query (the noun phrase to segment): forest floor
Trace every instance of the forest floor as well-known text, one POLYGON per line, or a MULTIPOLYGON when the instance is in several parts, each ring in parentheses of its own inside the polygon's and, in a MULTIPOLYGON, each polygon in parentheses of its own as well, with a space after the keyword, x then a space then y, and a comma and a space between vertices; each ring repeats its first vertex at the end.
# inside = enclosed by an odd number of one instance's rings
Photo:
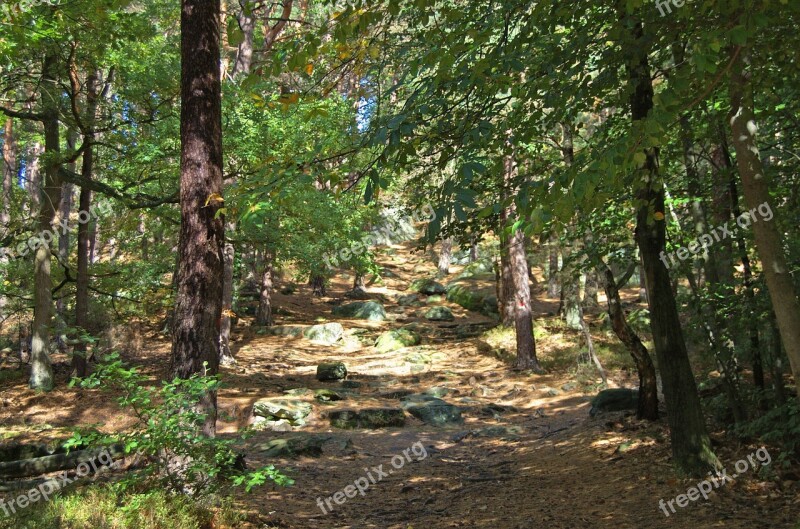
MULTIPOLYGON (((703 497, 667 517, 658 505, 684 493, 699 480, 676 478, 670 464, 669 436, 664 420, 651 425, 623 412, 589 416, 589 400, 597 391, 596 375, 579 363, 579 334, 565 329, 554 315, 558 301, 537 293, 537 349, 548 375, 513 371, 507 358, 484 345, 493 320, 444 301, 456 316, 453 322, 428 322, 422 317, 425 307, 401 307, 395 302, 413 279, 434 275, 431 259, 398 246, 394 255, 384 255, 382 264, 393 272, 380 284, 367 286, 368 293, 384 303, 390 319, 379 323, 332 318, 331 307, 343 299, 353 280, 342 276, 330 286, 327 298, 313 298, 303 285, 293 295, 276 294, 277 325, 302 325, 338 321, 345 327, 345 337, 338 345, 325 347, 300 338, 266 335, 243 320, 234 330, 236 365, 223 368, 224 389, 219 394, 219 434, 233 435, 250 421, 252 406, 259 398, 284 396, 293 389, 293 397, 313 405, 305 425, 288 432, 258 431, 242 445, 249 467, 272 463, 296 481, 289 488, 262 487, 236 497, 252 528, 332 529, 549 528, 795 528, 800 507, 800 489, 796 471, 768 481, 752 470, 703 497), (399 395, 441 392, 443 400, 460 408, 464 423, 439 428, 407 416, 405 427, 346 430, 331 428, 327 415, 334 409, 399 408, 399 395), (371 344, 382 331, 418 322, 423 345, 379 354, 371 344), (316 381, 316 366, 325 359, 345 362, 349 375, 346 383, 316 381), (290 438, 309 449, 305 455, 266 457, 270 441, 290 438), (333 389, 347 400, 322 403, 313 398, 316 389, 333 389), (346 486, 360 482, 365 493, 346 498, 346 486)), ((74 425, 96 424, 107 431, 126 427, 133 419, 120 412, 108 394, 65 388, 66 360, 55 355, 60 386, 50 394, 36 394, 26 388, 24 378, 3 372, 0 427, 5 438, 49 438, 74 425)), ((132 329, 125 358, 156 378, 167 374, 169 341, 154 331, 132 329)), ((598 324, 592 329, 600 347, 617 355, 618 362, 605 355, 611 387, 635 387, 635 374, 612 335, 598 324)), ((720 430, 712 434, 718 454, 733 474, 733 465, 760 447, 742 445, 720 430)), ((626 296, 634 304, 635 291, 626 296)))

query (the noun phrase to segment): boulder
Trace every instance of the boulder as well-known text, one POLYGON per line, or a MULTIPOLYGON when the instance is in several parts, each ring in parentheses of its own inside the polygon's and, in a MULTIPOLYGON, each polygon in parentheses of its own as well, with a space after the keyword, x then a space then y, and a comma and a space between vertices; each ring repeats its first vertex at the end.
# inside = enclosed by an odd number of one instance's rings
POLYGON ((440 283, 431 279, 416 279, 409 285, 408 290, 426 295, 441 295, 447 292, 446 288, 440 283))
POLYGON ((279 326, 274 326, 267 328, 267 334, 275 336, 285 336, 298 337, 304 334, 305 328, 301 326, 283 325, 279 326))
POLYGON ((494 264, 489 260, 481 259, 466 265, 456 277, 456 280, 467 278, 473 278, 477 276, 486 276, 489 274, 494 274, 494 264))
POLYGON ((359 428, 370 429, 374 429, 390 427, 402 427, 405 423, 405 415, 402 409, 392 408, 375 408, 357 411, 353 410, 339 410, 329 413, 328 417, 332 426, 337 428, 348 429, 359 428))
POLYGON ((363 319, 371 321, 384 321, 387 316, 383 305, 375 301, 363 301, 350 303, 333 308, 333 315, 346 318, 359 319, 363 319))
POLYGON ((322 402, 331 402, 345 400, 346 396, 341 393, 328 389, 319 389, 314 392, 314 398, 322 402))
POLYGON ((631 410, 636 410, 638 403, 638 390, 623 388, 614 388, 601 391, 591 401, 590 415, 594 416, 600 413, 631 410))
POLYGON ((443 426, 463 423, 463 419, 459 408, 440 399, 429 395, 411 395, 402 399, 403 402, 402 407, 413 416, 422 421, 426 424, 436 426, 443 426))
POLYGON ((322 446, 332 437, 323 435, 307 435, 285 438, 273 439, 259 446, 259 449, 264 452, 267 457, 290 457, 305 456, 318 457, 322 455, 322 446))
POLYGON ((347 376, 347 369, 344 363, 340 362, 324 362, 319 364, 317 368, 316 378, 320 381, 331 381, 344 380, 347 376))
POLYGON ((447 307, 443 306, 435 306, 427 310, 424 315, 425 318, 430 321, 452 321, 455 319, 453 314, 451 310, 447 307))
POLYGON ((419 295, 415 294, 408 294, 406 295, 401 295, 397 297, 397 302, 401 307, 418 306, 421 304, 419 295))
POLYGON ((380 335, 375 344, 376 350, 383 353, 397 350, 406 347, 414 346, 420 344, 421 340, 420 335, 411 330, 407 329, 398 329, 385 332, 380 335))
POLYGON ((287 420, 293 426, 305 424, 304 419, 312 412, 312 405, 299 399, 283 398, 266 398, 258 400, 253 406, 253 415, 264 418, 269 421, 277 421, 283 419, 287 420))
POLYGON ((344 333, 344 329, 340 323, 333 322, 311 326, 302 333, 306 338, 315 343, 325 345, 333 345, 341 339, 344 333))

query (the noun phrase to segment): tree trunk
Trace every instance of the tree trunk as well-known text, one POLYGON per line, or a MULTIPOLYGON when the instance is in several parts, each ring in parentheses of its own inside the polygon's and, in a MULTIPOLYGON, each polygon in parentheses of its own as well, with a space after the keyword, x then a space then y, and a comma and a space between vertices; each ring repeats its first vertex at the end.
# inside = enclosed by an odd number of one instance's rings
POLYGON ((583 309, 590 311, 594 311, 599 309, 598 292, 599 283, 596 271, 590 270, 585 273, 585 287, 583 301, 583 309))
POLYGON ((443 277, 449 275, 449 271, 452 255, 452 244, 453 246, 452 238, 448 238, 441 241, 441 249, 438 261, 438 275, 443 277))
POLYGON ((312 288, 312 295, 318 297, 324 297, 326 294, 326 286, 325 284, 326 280, 324 276, 318 274, 312 273, 309 280, 309 284, 312 288))
POLYGON ((52 390, 54 383, 52 366, 49 354, 52 307, 51 253, 52 225, 56 215, 56 208, 61 202, 61 184, 59 170, 59 156, 60 146, 56 80, 57 57, 49 52, 44 59, 42 74, 42 87, 43 119, 46 154, 43 191, 39 203, 39 227, 41 234, 51 234, 47 241, 41 236, 34 257, 34 315, 31 351, 31 372, 29 385, 32 389, 44 391, 52 390))
POLYGON ((499 293, 498 298, 498 304, 500 319, 503 326, 510 327, 515 325, 515 295, 512 266, 510 256, 510 241, 505 237, 501 237, 500 244, 500 260, 498 289, 499 293))
MULTIPOLYGON (((181 27, 181 181, 180 190, 181 224, 178 254, 179 258, 172 347, 172 372, 177 377, 188 378, 196 374, 215 376, 218 372, 220 323, 222 306, 222 281, 224 266, 224 216, 218 213, 223 204, 220 62, 219 36, 220 0, 182 0, 181 27)), ((216 434, 216 392, 212 391, 202 397, 197 407, 206 415, 203 433, 209 437, 216 434)))
POLYGON ((473 238, 470 245, 469 256, 469 262, 471 263, 477 261, 479 258, 479 247, 477 238, 473 238))
POLYGON ((549 256, 548 265, 548 288, 547 292, 549 298, 556 298, 560 297, 559 280, 559 260, 560 250, 558 244, 558 237, 554 234, 552 234, 549 239, 548 252, 549 256))
MULTIPOLYGON (((259 303, 256 316, 256 325, 263 326, 273 326, 273 315, 272 311, 271 298, 274 287, 274 256, 269 250, 265 252, 263 270, 261 274, 260 286, 259 303)), ((323 291, 324 289, 324 278, 323 280, 323 291)))
POLYGON ((637 409, 637 418, 653 421, 658 420, 658 397, 656 371, 649 353, 639 337, 627 322, 619 293, 619 286, 616 282, 613 272, 604 262, 600 261, 598 268, 598 276, 604 278, 603 284, 607 300, 609 318, 614 332, 630 353, 636 366, 639 379, 639 393, 637 409))
POLYGON ((16 175, 16 144, 14 139, 13 124, 13 118, 7 117, 4 127, 3 156, 2 189, 2 203, 0 206, 0 225, 8 228, 11 218, 10 214, 12 185, 16 175))
MULTIPOLYGON (((638 209, 635 236, 641 255, 651 320, 651 326, 668 414, 674 463, 678 469, 688 474, 699 475, 711 468, 719 467, 719 462, 712 450, 682 330, 668 270, 660 258, 665 250, 665 218, 664 189, 658 179, 658 148, 649 148, 645 150, 645 161, 636 172, 635 181, 643 184, 636 197, 642 205, 638 209)), ((647 118, 653 106, 653 91, 646 44, 641 23, 637 21, 632 28, 632 39, 630 43, 628 71, 632 90, 630 97, 631 116, 634 124, 647 118)))
POLYGON ((234 78, 242 74, 249 74, 251 68, 253 49, 255 22, 255 17, 252 11, 254 7, 253 3, 247 0, 238 0, 239 10, 236 15, 237 20, 239 27, 243 34, 242 40, 238 46, 236 60, 233 71, 234 78))
POLYGON ((42 186, 42 182, 41 159, 44 152, 44 148, 39 142, 35 142, 28 150, 27 161, 26 159, 25 183, 29 199, 29 213, 31 217, 36 217, 40 209, 42 186))
MULTIPOLYGON (((770 205, 769 186, 759 154, 756 138, 757 128, 754 113, 754 102, 749 69, 751 59, 749 49, 745 47, 733 49, 730 85, 731 110, 730 121, 739 173, 742 179, 745 202, 753 214, 760 206, 774 212, 770 205)), ((760 221, 754 213, 751 218, 756 248, 760 259, 783 343, 795 381, 797 391, 800 396, 800 310, 791 275, 783 249, 777 221, 760 221)))
MULTIPOLYGON (((232 318, 234 315, 232 308, 233 298, 233 287, 235 256, 235 249, 229 238, 224 245, 224 269, 222 291, 222 305, 220 335, 220 363, 223 365, 230 365, 235 363, 230 346, 230 337, 232 325, 232 318)), ((235 225, 229 222, 229 231, 232 233, 235 229, 235 225)))

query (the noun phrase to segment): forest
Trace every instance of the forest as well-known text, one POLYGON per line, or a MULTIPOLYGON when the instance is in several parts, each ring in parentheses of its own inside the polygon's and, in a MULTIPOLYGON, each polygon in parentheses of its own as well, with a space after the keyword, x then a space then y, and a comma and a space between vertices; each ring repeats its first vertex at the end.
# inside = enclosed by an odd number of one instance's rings
POLYGON ((800 528, 800 2, 793 0, 207 0, 1 0, 0 28, 0 529, 385 529, 442 528, 800 528))

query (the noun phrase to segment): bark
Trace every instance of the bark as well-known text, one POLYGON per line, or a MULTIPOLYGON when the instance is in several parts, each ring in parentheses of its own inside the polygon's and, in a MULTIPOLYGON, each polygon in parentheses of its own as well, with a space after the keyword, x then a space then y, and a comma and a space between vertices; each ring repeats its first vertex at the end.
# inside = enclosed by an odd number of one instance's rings
MULTIPOLYGON (((712 450, 682 330, 676 302, 672 289, 668 270, 660 258, 665 249, 664 189, 658 180, 658 148, 649 148, 644 151, 645 160, 635 176, 635 181, 642 183, 636 197, 641 202, 637 214, 635 236, 641 255, 651 320, 651 326, 668 414, 672 446, 673 462, 679 470, 688 474, 699 475, 720 464, 712 450)), ((637 21, 632 28, 632 41, 630 42, 628 72, 632 90, 630 97, 631 116, 634 124, 647 118, 653 106, 653 90, 646 41, 641 23, 637 21)))
MULTIPOLYGON (((504 244, 507 248, 510 277, 504 278, 504 284, 508 284, 513 291, 513 307, 512 311, 514 322, 517 352, 515 369, 526 370, 530 369, 537 373, 545 372, 537 359, 535 340, 533 332, 533 316, 532 312, 530 283, 524 232, 520 228, 508 235, 504 228, 503 232, 504 244)), ((507 155, 504 164, 505 176, 508 183, 512 183, 518 172, 517 165, 512 155, 507 155)), ((506 225, 511 225, 516 217, 516 209, 512 205, 506 208, 503 217, 506 225)))
POLYGON ((452 250, 453 242, 451 237, 446 239, 442 240, 438 261, 438 274, 441 276, 449 275, 450 271, 449 271, 452 255, 452 250))
POLYGON ((585 273, 585 287, 583 301, 583 309, 589 311, 594 311, 599 309, 598 292, 599 285, 598 282, 598 278, 596 272, 590 270, 585 273))
POLYGON ((16 145, 14 137, 13 124, 13 118, 7 117, 4 127, 3 146, 2 157, 3 155, 2 190, 2 203, 0 206, 0 225, 7 228, 10 222, 11 194, 13 184, 16 174, 16 145))
MULTIPOLYGON (((34 315, 31 351, 31 371, 29 386, 33 389, 43 391, 51 391, 54 384, 52 367, 49 353, 52 306, 51 252, 50 241, 40 240, 34 258, 34 315)), ((49 52, 44 59, 42 74, 42 97, 46 160, 44 174, 44 180, 38 218, 40 233, 52 233, 52 225, 56 215, 56 208, 61 202, 61 185, 58 159, 60 148, 57 98, 58 90, 56 86, 57 57, 49 52)))
POLYGON ((503 326, 510 327, 515 324, 515 310, 514 299, 515 293, 513 284, 509 242, 507 238, 501 238, 500 245, 500 260, 498 290, 498 304, 500 319, 503 326))
POLYGON ((559 260, 560 250, 558 246, 558 238, 555 234, 551 234, 549 241, 549 246, 548 250, 549 254, 548 264, 548 298, 555 298, 560 297, 559 280, 559 260))
POLYGON ((477 240, 473 239, 470 244, 469 259, 470 263, 477 261, 479 258, 479 246, 477 240))
MULTIPOLYGON (((220 0, 183 0, 181 18, 181 178, 180 193, 181 223, 178 254, 177 288, 174 317, 171 369, 175 377, 186 378, 199 374, 214 376, 218 373, 220 324, 222 305, 222 291, 224 231, 224 216, 218 211, 223 205, 220 58, 220 0)), ((209 437, 216 434, 216 392, 212 391, 202 397, 197 407, 206 415, 203 433, 209 437)))
POLYGON ((234 63, 233 77, 249 74, 251 67, 253 52, 253 48, 255 24, 255 17, 253 11, 253 4, 247 0, 239 0, 239 10, 236 15, 237 20, 239 27, 243 34, 243 39, 238 45, 235 64, 234 63))
POLYGON ((25 179, 29 197, 29 212, 31 217, 35 217, 40 210, 42 183, 41 159, 44 152, 44 147, 40 142, 35 142, 28 151, 26 163, 25 179))
POLYGON ((324 276, 312 273, 309 280, 309 284, 312 288, 312 295, 319 297, 324 297, 326 294, 326 280, 324 276))
MULTIPOLYGON (((224 268, 222 292, 222 307, 220 333, 220 363, 224 365, 230 365, 235 363, 230 346, 230 339, 232 324, 232 318, 234 315, 232 308, 233 296, 233 287, 235 256, 235 249, 229 238, 224 245, 224 268)), ((232 233, 235 229, 235 225, 230 222, 228 231, 232 233)))
POLYGON ((598 275, 603 278, 603 284, 607 300, 608 312, 612 328, 617 336, 631 355, 635 363, 639 379, 639 393, 637 409, 637 418, 653 421, 658 420, 658 397, 656 371, 649 353, 640 338, 627 322, 619 293, 620 285, 616 282, 613 272, 604 262, 600 261, 598 268, 598 275))
MULTIPOLYGON (((263 270, 261 274, 259 298, 259 304, 256 316, 256 324, 260 326, 272 326, 274 322, 273 317, 271 298, 274 287, 274 255, 269 251, 265 251, 263 270)), ((323 280, 323 293, 324 291, 324 278, 323 280)))
MULTIPOLYGON (((753 91, 749 69, 751 60, 749 48, 733 48, 730 84, 731 113, 730 122, 739 173, 743 183, 744 200, 751 212, 766 204, 776 214, 770 203, 769 186, 759 154, 756 137, 757 126, 755 120, 753 91)), ((760 259, 783 343, 795 381, 797 392, 800 396, 800 308, 783 248, 777 220, 759 222, 757 214, 752 225, 756 248, 760 259)))

